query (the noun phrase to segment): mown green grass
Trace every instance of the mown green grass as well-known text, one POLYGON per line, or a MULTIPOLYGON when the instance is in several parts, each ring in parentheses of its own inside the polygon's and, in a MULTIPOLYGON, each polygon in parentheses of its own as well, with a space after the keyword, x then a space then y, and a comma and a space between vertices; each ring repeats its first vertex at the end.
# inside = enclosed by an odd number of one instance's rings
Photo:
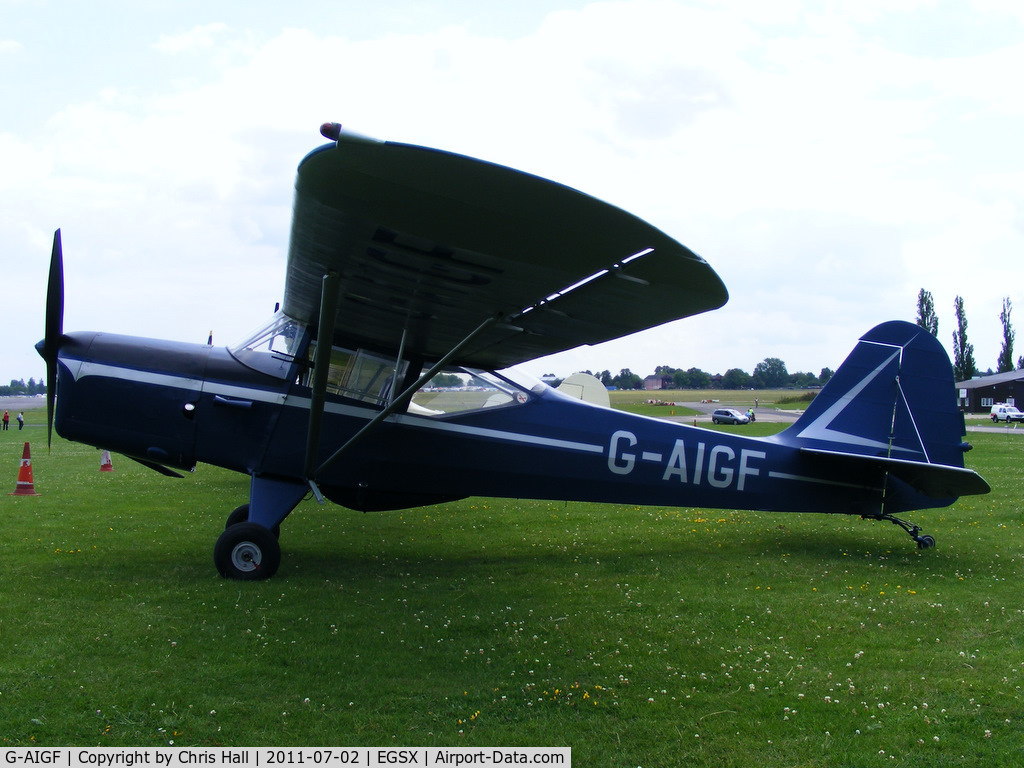
POLYGON ((780 389, 762 390, 735 390, 710 389, 706 390, 619 390, 608 392, 613 406, 620 403, 643 402, 650 399, 667 401, 698 402, 705 400, 720 402, 725 407, 753 406, 756 398, 760 406, 773 406, 778 402, 798 397, 806 392, 805 390, 780 389))
POLYGON ((100 473, 98 451, 58 440, 48 456, 41 412, 30 412, 26 430, 2 433, 0 443, 13 491, 23 440, 31 440, 37 498, 0 497, 4 542, 0 581, 0 745, 562 745, 572 747, 574 764, 592 766, 734 766, 1007 765, 1024 762, 1024 603, 1021 599, 1024 441, 1019 435, 971 433, 970 463, 992 483, 993 493, 911 516, 939 541, 936 550, 921 551, 895 526, 848 518, 480 499, 408 511, 365 515, 305 501, 282 528, 283 565, 274 580, 254 584, 221 580, 212 566, 212 547, 228 512, 247 497, 247 479, 205 466, 183 480, 169 480, 115 455, 113 473, 100 473))
POLYGON ((717 406, 735 408, 745 411, 756 406, 758 410, 765 409, 798 410, 806 408, 809 401, 800 396, 814 394, 800 390, 660 390, 653 391, 631 390, 609 392, 612 407, 634 413, 656 417, 697 415, 699 411, 675 403, 714 402, 717 406))

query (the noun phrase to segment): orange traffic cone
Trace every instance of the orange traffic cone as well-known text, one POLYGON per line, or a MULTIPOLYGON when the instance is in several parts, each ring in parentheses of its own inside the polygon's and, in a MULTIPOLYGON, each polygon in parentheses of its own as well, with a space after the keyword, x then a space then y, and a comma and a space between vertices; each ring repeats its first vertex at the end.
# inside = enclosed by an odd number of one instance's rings
POLYGON ((27 441, 24 445, 23 456, 21 462, 15 491, 8 495, 17 496, 31 496, 38 495, 34 489, 33 477, 31 463, 29 443, 27 441))
POLYGON ((112 472, 113 470, 111 456, 109 450, 103 450, 101 457, 101 461, 100 472, 112 472))

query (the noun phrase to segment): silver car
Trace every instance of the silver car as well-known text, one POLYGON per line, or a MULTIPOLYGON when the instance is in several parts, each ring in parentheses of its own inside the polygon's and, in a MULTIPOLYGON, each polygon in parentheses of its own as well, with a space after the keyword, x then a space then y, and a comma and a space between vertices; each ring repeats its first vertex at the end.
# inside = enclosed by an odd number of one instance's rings
POLYGON ((749 423, 749 418, 745 415, 733 409, 716 409, 712 415, 712 422, 715 424, 745 424, 749 423))

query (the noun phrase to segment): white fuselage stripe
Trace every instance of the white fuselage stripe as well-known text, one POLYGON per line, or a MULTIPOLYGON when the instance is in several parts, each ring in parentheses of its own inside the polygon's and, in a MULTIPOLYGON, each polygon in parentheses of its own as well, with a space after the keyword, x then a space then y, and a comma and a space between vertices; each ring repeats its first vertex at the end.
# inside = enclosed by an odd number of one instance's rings
POLYGON ((94 362, 86 360, 80 362, 75 371, 69 366, 75 381, 92 376, 97 376, 121 380, 188 390, 197 391, 202 387, 202 381, 193 378, 173 375, 94 362))
POLYGON ((854 488, 881 491, 879 487, 853 483, 809 477, 776 471, 769 471, 768 476, 774 479, 786 480, 849 488, 854 488))
MULTIPOLYGON (((74 375, 76 381, 91 375, 195 391, 201 388, 203 393, 245 399, 307 410, 311 407, 311 399, 306 397, 287 397, 281 392, 248 387, 235 386, 212 381, 203 382, 192 378, 86 361, 82 361, 79 369, 74 375)), ((464 425, 404 414, 389 416, 387 421, 414 427, 467 435, 501 441, 563 449, 587 453, 604 454, 604 446, 541 436, 464 425)), ((377 412, 370 408, 334 403, 328 403, 324 409, 329 413, 370 420, 377 412)))

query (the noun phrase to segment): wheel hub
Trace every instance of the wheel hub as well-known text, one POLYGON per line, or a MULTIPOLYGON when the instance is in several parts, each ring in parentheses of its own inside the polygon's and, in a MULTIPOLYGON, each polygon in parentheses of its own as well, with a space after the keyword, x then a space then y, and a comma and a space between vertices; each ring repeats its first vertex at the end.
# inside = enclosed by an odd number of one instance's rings
POLYGON ((251 572, 258 569, 262 560, 262 553, 259 547, 251 542, 240 542, 233 549, 231 553, 231 561, 233 566, 241 572, 251 572))

